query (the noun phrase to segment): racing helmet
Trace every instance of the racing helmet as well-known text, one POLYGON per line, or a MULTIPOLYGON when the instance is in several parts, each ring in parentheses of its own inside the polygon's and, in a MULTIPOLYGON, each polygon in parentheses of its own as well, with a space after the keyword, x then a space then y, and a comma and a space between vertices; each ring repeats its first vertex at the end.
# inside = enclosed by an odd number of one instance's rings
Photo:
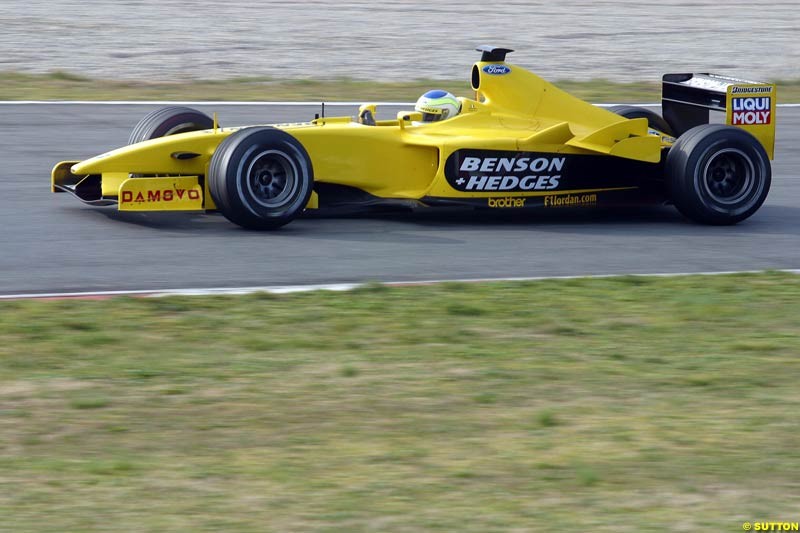
POLYGON ((417 101, 415 107, 415 111, 422 113, 422 122, 433 122, 443 120, 455 116, 460 112, 461 104, 454 95, 446 91, 436 89, 424 93, 417 101))

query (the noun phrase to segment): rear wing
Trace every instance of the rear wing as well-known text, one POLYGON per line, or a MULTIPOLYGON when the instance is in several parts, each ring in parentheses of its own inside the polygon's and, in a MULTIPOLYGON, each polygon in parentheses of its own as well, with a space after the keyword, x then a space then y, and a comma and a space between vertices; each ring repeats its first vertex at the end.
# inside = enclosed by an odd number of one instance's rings
POLYGON ((665 74, 662 79, 662 112, 665 119, 673 128, 678 136, 695 126, 709 123, 709 110, 726 112, 726 124, 740 127, 755 136, 761 143, 771 159, 774 157, 776 85, 710 74, 688 74, 665 74))

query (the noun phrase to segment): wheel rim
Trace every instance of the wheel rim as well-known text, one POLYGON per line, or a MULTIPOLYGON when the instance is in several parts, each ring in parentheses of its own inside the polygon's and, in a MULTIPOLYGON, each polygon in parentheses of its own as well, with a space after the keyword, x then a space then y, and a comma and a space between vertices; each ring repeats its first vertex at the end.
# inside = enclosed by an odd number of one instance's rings
POLYGON ((254 200, 259 204, 268 208, 282 207, 295 193, 298 187, 298 173, 294 162, 284 153, 272 149, 258 154, 251 160, 247 170, 247 187, 254 200))
POLYGON ((714 153, 708 160, 705 166, 703 183, 706 191, 713 200, 721 204, 736 204, 750 194, 754 184, 755 169, 750 159, 740 150, 729 148, 714 153))

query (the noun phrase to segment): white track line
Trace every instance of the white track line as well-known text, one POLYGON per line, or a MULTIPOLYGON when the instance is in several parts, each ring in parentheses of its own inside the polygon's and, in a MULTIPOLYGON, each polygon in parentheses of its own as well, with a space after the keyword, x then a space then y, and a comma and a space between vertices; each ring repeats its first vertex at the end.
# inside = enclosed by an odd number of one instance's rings
MULTIPOLYGON (((7 105, 11 106, 24 105, 94 105, 106 106, 165 105, 210 106, 274 106, 279 107, 320 106, 324 103, 326 107, 346 107, 359 106, 365 102, 330 102, 312 101, 308 102, 292 101, 287 102, 269 101, 262 102, 234 101, 78 101, 30 100, 24 101, 0 101, 0 105, 7 105)), ((635 103, 631 104, 609 103, 594 104, 600 107, 608 107, 616 105, 631 105, 641 107, 660 107, 661 103, 635 103)), ((413 106, 414 102, 369 102, 381 106, 413 106)), ((786 104, 777 104, 777 107, 790 108, 800 107, 800 103, 790 103, 786 104)))
MULTIPOLYGON (((334 284, 285 285, 229 288, 195 288, 183 289, 73 292, 27 293, 0 295, 0 300, 39 299, 86 299, 122 296, 156 297, 177 296, 245 295, 259 293, 284 294, 317 291, 349 291, 370 285, 366 283, 340 283, 334 284)), ((742 271, 729 271, 662 273, 616 274, 557 276, 490 278, 445 279, 414 281, 377 282, 378 284, 393 287, 428 285, 447 283, 484 283, 584 279, 604 279, 630 276, 639 277, 717 276, 722 275, 764 273, 768 270, 746 270, 742 271)), ((800 269, 781 269, 769 271, 800 275, 800 269)))

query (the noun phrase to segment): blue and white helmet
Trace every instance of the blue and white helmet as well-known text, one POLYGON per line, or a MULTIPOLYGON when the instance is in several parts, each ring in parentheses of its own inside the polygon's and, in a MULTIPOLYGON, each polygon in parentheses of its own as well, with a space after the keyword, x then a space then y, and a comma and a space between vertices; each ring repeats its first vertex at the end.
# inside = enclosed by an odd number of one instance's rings
POLYGON ((422 122, 431 122, 443 120, 455 116, 460 112, 461 104, 454 95, 446 91, 437 89, 428 91, 417 100, 415 107, 415 111, 422 113, 422 122))

